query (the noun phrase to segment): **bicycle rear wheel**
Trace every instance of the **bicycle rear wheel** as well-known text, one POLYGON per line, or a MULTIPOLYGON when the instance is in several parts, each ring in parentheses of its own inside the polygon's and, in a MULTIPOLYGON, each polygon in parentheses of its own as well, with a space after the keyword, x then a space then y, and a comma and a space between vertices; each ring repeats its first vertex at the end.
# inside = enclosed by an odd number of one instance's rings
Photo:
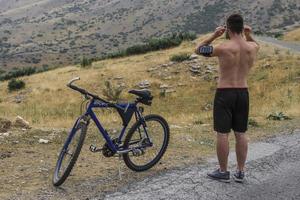
POLYGON ((53 185, 56 186, 60 186, 67 178, 76 162, 79 155, 86 135, 87 130, 87 126, 84 122, 79 122, 67 138, 63 147, 59 155, 55 169, 53 179, 53 185))
POLYGON ((169 132, 169 128, 168 124, 165 119, 158 115, 148 115, 144 117, 146 125, 146 129, 144 126, 144 123, 140 120, 135 123, 129 131, 125 139, 124 144, 124 148, 133 148, 143 152, 139 156, 136 155, 132 152, 123 155, 124 162, 131 170, 136 171, 144 171, 149 169, 155 165, 163 156, 167 148, 169 141, 170 134, 169 132), (148 139, 147 135, 149 136, 150 140, 148 139))

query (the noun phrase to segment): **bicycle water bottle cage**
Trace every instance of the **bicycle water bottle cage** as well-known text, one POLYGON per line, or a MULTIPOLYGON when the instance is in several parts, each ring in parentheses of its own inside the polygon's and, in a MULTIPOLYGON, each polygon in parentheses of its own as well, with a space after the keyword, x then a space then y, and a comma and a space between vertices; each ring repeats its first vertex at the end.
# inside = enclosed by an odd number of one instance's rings
POLYGON ((143 103, 141 104, 149 105, 149 107, 152 103, 153 96, 152 96, 150 91, 148 90, 130 90, 129 93, 133 94, 138 96, 137 101, 138 102, 143 103))

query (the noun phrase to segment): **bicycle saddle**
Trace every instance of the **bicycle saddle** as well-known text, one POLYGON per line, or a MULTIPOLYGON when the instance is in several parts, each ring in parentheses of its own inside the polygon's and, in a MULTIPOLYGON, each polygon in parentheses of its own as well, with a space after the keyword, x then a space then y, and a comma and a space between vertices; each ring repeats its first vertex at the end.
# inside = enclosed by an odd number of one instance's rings
POLYGON ((148 90, 134 90, 136 89, 128 91, 130 93, 138 96, 144 99, 151 100, 153 99, 153 96, 152 96, 150 91, 148 90))

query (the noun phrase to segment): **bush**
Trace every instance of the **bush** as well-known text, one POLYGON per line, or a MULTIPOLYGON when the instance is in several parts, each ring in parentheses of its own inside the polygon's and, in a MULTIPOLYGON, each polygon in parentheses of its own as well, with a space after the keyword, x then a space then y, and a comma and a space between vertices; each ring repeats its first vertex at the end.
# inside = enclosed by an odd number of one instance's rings
POLYGON ((19 90, 24 88, 25 86, 25 82, 21 80, 11 79, 8 83, 8 90, 11 91, 19 90))
POLYGON ((161 38, 153 38, 149 39, 146 43, 142 44, 137 44, 129 47, 124 50, 119 51, 111 53, 102 57, 97 60, 102 60, 111 58, 115 58, 133 55, 141 54, 153 51, 170 48, 173 47, 180 45, 184 40, 193 40, 197 37, 195 33, 188 32, 186 33, 174 33, 170 36, 165 37, 161 38))
POLYGON ((27 68, 23 68, 17 69, 19 68, 14 68, 13 70, 6 73, 0 76, 0 80, 8 80, 13 78, 17 78, 23 76, 28 76, 37 72, 36 68, 34 67, 25 67, 27 68))
POLYGON ((254 119, 253 118, 249 118, 248 123, 249 126, 255 127, 259 127, 259 126, 258 122, 254 119))
POLYGON ((124 89, 125 88, 119 85, 115 86, 108 80, 106 81, 105 82, 105 88, 103 90, 103 94, 108 100, 117 101, 120 99, 121 94, 124 89))
POLYGON ((184 53, 179 53, 181 54, 172 55, 170 58, 171 61, 178 62, 182 62, 189 59, 191 55, 192 54, 184 53))
POLYGON ((282 112, 276 112, 271 114, 266 118, 269 120, 280 120, 278 121, 285 120, 290 120, 291 118, 286 115, 282 112))
POLYGON ((81 67, 84 67, 82 68, 86 67, 91 66, 93 61, 94 60, 83 57, 81 61, 81 67))

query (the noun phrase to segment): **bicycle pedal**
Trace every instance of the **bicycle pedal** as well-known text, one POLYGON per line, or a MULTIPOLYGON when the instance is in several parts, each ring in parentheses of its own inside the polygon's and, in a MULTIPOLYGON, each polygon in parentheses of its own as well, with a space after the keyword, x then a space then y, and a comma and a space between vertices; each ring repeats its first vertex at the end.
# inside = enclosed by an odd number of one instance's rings
POLYGON ((93 151, 93 153, 102 151, 103 150, 98 148, 94 145, 90 145, 90 147, 89 148, 92 153, 93 151))

